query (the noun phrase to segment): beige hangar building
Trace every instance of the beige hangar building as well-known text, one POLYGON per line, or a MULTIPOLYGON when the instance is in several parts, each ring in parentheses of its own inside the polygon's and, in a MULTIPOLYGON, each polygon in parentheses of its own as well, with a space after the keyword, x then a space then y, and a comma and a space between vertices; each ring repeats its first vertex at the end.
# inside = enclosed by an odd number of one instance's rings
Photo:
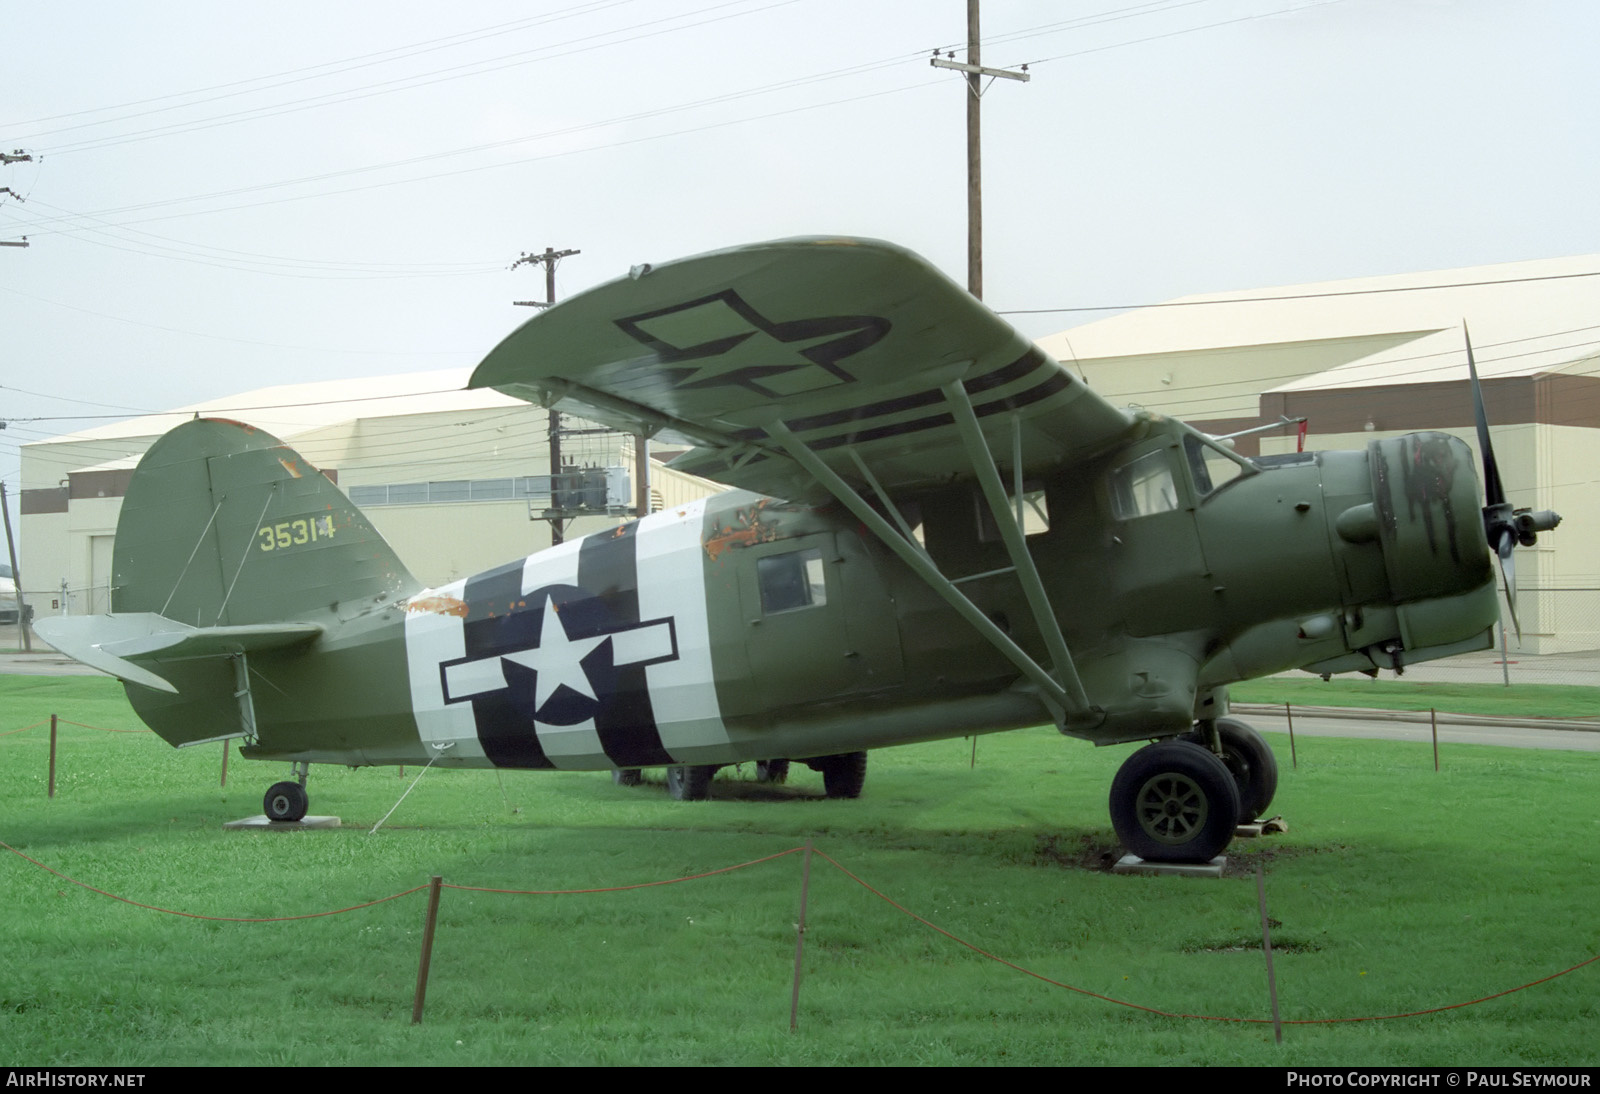
MULTIPOLYGON (((1042 338, 1039 343, 1111 402, 1171 414, 1217 436, 1304 416, 1307 448, 1360 448, 1375 439, 1427 428, 1450 432, 1477 448, 1462 326, 1469 325, 1504 487, 1514 505, 1561 512, 1563 525, 1516 555, 1522 653, 1600 649, 1600 255, 1190 297, 1128 312, 1042 338)), ((548 433, 546 412, 490 390, 463 391, 469 369, 260 389, 22 446, 21 573, 34 614, 105 611, 114 532, 123 492, 141 453, 163 432, 196 414, 244 420, 289 442, 359 504, 420 580, 435 586, 549 546, 548 433)), ((598 431, 563 438, 563 463, 587 470, 594 511, 568 525, 568 539, 632 518, 637 479, 632 438, 598 431)), ((722 488, 649 460, 652 507, 676 505, 722 488)), ((1285 427, 1236 439, 1242 454, 1293 451, 1299 430, 1285 427)))
MULTIPOLYGON (((1564 519, 1559 529, 1540 535, 1536 548, 1517 550, 1515 561, 1522 643, 1510 635, 1511 649, 1534 654, 1600 649, 1600 255, 1596 255, 1185 297, 1044 337, 1039 343, 1110 401, 1175 416, 1218 436, 1289 418, 1306 418, 1306 449, 1361 449, 1371 440, 1421 430, 1448 432, 1478 449, 1462 324, 1469 328, 1502 483, 1513 506, 1556 510, 1564 519)), ((1298 429, 1287 427, 1237 439, 1236 450, 1247 455, 1295 451, 1298 429)))
MULTIPOLYGON (((291 445, 358 504, 419 580, 433 587, 549 547, 553 538, 548 520, 550 459, 548 411, 490 390, 463 390, 471 369, 448 370, 263 388, 22 446, 21 570, 25 592, 35 615, 108 611, 112 548, 122 497, 141 455, 158 437, 185 420, 198 416, 232 418, 263 429, 291 445)), ((563 415, 562 463, 581 472, 586 512, 565 524, 568 540, 634 517, 637 480, 634 439, 563 415)), ((725 488, 676 471, 651 457, 648 481, 651 509, 674 506, 725 488)))

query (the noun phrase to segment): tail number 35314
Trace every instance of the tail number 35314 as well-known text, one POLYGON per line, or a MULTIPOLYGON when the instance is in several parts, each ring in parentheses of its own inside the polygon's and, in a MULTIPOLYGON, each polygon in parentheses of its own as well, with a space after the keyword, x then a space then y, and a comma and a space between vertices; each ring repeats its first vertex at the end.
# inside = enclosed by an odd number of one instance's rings
POLYGON ((284 550, 334 536, 335 530, 332 515, 321 516, 278 523, 272 526, 261 528, 257 534, 259 550, 265 551, 284 550))

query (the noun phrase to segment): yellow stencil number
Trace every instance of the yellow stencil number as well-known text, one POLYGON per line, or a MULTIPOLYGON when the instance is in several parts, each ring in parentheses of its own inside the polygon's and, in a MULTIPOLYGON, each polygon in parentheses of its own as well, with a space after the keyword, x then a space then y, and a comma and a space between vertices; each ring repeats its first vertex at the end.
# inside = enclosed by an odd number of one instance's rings
POLYGON ((281 522, 269 527, 263 527, 258 534, 258 546, 261 551, 268 552, 287 549, 334 537, 335 531, 332 515, 281 522))

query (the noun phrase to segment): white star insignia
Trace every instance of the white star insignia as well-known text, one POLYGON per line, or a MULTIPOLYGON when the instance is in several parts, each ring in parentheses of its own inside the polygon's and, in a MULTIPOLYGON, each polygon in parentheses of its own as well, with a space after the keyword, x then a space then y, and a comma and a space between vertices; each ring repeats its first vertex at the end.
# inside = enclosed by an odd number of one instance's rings
POLYGON ((562 685, 594 701, 597 696, 581 663, 597 646, 609 639, 609 634, 574 640, 567 635, 554 599, 546 599, 540 634, 540 645, 536 648, 503 655, 504 659, 534 670, 536 674, 536 688, 535 711, 540 710, 562 685))

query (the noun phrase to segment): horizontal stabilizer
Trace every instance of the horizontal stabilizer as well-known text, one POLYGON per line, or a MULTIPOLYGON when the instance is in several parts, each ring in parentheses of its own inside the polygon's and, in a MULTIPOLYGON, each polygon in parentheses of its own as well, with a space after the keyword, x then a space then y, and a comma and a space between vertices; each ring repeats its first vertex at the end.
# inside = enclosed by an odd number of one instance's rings
POLYGON ((126 681, 176 695, 177 689, 161 676, 134 661, 224 656, 309 643, 324 631, 319 624, 286 622, 240 626, 192 627, 154 613, 127 613, 111 615, 69 616, 40 619, 35 625, 36 632, 60 652, 126 681))

